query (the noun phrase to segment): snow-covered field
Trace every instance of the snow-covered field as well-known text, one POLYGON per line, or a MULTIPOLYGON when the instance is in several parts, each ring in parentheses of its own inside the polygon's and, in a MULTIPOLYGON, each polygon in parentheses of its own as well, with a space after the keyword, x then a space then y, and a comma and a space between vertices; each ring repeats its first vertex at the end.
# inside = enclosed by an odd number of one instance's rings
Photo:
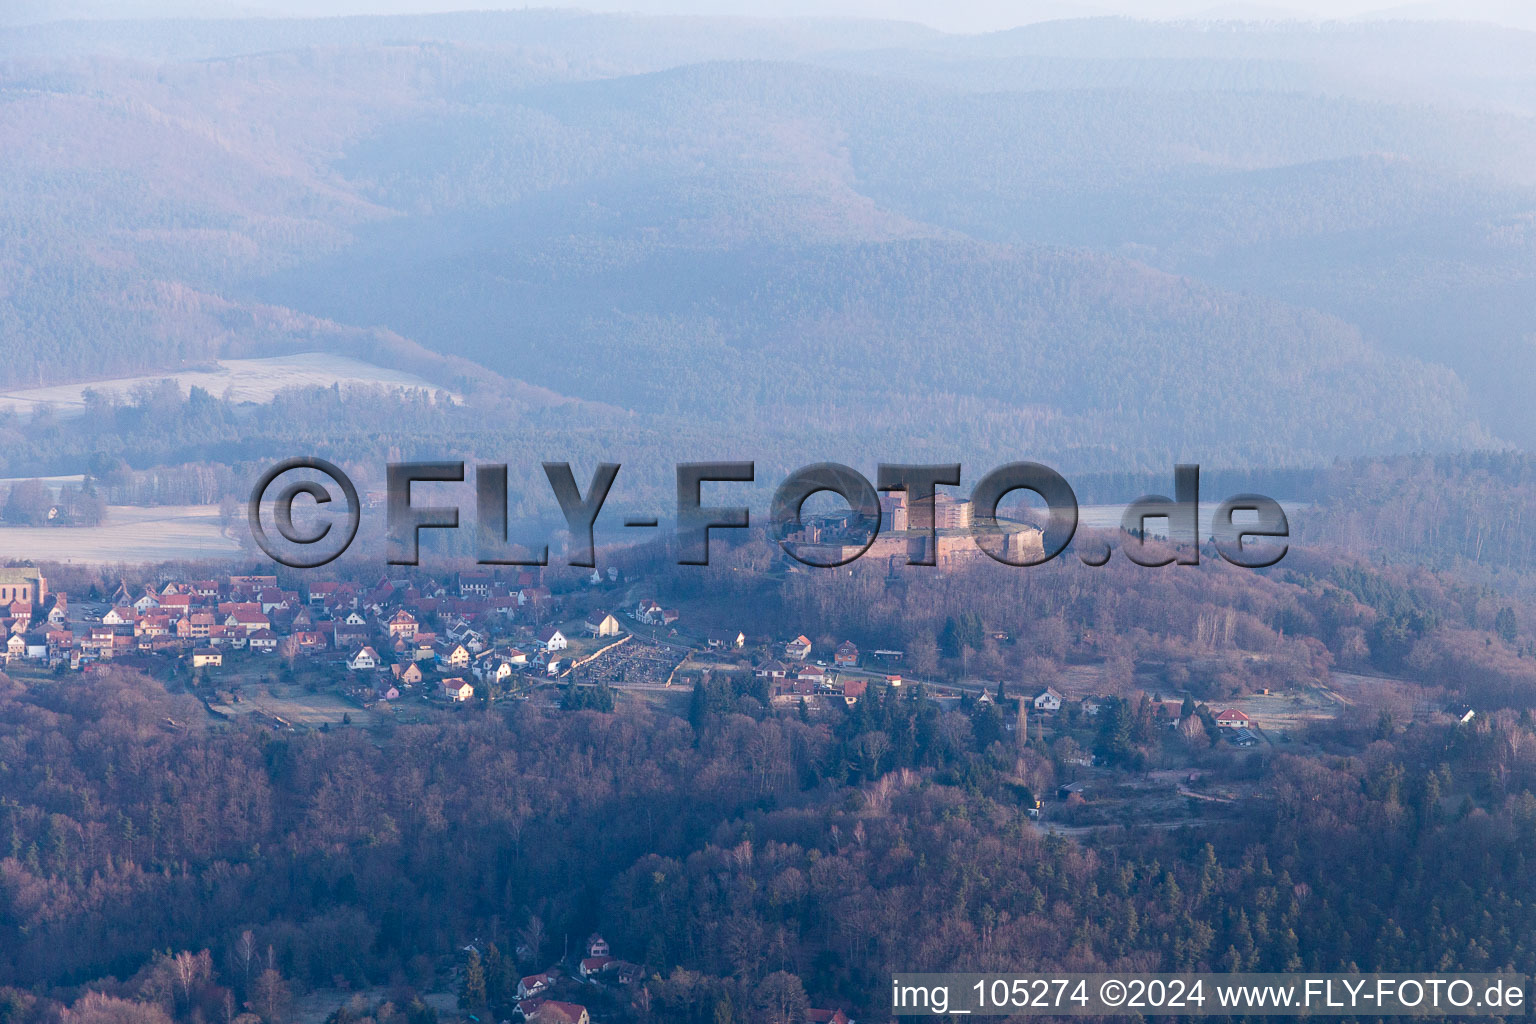
POLYGON ((371 385, 402 389, 422 388, 438 390, 432 383, 408 373, 382 368, 348 357, 323 353, 305 353, 267 358, 217 360, 217 369, 206 368, 96 381, 87 381, 21 390, 0 391, 0 410, 10 409, 27 416, 39 405, 50 405, 61 417, 80 413, 84 407, 83 392, 88 388, 123 399, 129 398, 136 387, 166 379, 175 379, 185 394, 195 385, 218 397, 228 396, 235 401, 267 403, 281 390, 294 387, 343 385, 371 385))

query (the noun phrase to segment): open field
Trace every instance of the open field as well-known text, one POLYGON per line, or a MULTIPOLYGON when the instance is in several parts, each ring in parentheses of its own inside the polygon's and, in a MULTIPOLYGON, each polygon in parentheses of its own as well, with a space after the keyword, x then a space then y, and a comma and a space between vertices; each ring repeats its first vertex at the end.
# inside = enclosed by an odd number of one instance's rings
POLYGON ((84 411, 84 391, 88 388, 124 401, 130 398, 135 388, 174 378, 185 395, 195 386, 237 402, 267 403, 281 390, 297 387, 367 385, 401 389, 438 389, 428 381, 411 374, 379 367, 348 357, 324 353, 305 353, 268 358, 219 360, 211 366, 134 377, 70 383, 38 388, 0 392, 0 412, 8 410, 27 416, 41 406, 49 406, 60 416, 78 415, 84 411))
POLYGON ((1442 707, 1445 700, 1443 696, 1436 699, 1436 691, 1405 680, 1333 670, 1331 674, 1331 695, 1346 706, 1360 708, 1371 714, 1388 713, 1400 722, 1423 718, 1432 715, 1442 707))
POLYGON ((0 558, 87 564, 143 563, 173 560, 220 559, 241 556, 240 543, 223 533, 217 506, 110 506, 104 524, 94 527, 0 527, 0 558))
POLYGON ((1329 691, 1319 687, 1307 687, 1264 694, 1256 693, 1209 703, 1214 713, 1230 707, 1244 712, 1259 729, 1274 733, 1291 733, 1311 722, 1335 718, 1344 706, 1329 696, 1329 691))
MULTIPOLYGON (((373 724, 382 719, 373 711, 364 709, 341 695, 328 691, 310 693, 298 686, 279 683, 261 684, 242 681, 240 703, 213 703, 214 709, 231 717, 255 714, 278 717, 297 727, 316 728, 322 725, 339 726, 347 716, 357 726, 373 724)), ((232 680, 220 676, 217 670, 210 670, 210 678, 216 687, 222 688, 232 680)))
MULTIPOLYGON (((1333 676, 1335 688, 1306 685, 1267 694, 1253 693, 1237 697, 1207 701, 1213 712, 1231 708, 1243 711, 1260 729, 1277 733, 1291 733, 1309 722, 1335 718, 1353 701, 1340 691, 1385 685, 1406 686, 1389 680, 1369 680, 1335 672, 1333 676)), ((1101 665, 1071 665, 1064 668, 1056 684, 1057 689, 1069 699, 1080 699, 1105 693, 1101 665)), ((1180 695, 1170 689, 1163 692, 1164 699, 1174 699, 1180 695)))

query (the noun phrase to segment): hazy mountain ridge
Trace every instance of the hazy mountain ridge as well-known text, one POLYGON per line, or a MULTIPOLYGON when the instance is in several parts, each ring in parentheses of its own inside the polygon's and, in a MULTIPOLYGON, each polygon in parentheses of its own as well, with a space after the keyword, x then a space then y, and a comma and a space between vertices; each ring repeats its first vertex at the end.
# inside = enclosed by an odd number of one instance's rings
MULTIPOLYGON (((1118 21, 1057 24, 972 40, 911 28, 590 17, 548 13, 251 24, 276 50, 193 62, 26 56, 0 71, 0 127, 25 143, 0 156, 0 260, 15 272, 0 311, 0 332, 26 354, 0 368, 0 380, 42 384, 90 358, 105 373, 299 343, 252 325, 290 316, 336 327, 300 332, 324 347, 354 327, 396 336, 516 380, 669 422, 773 423, 812 438, 833 419, 887 424, 893 437, 978 435, 1003 447, 1010 414, 1029 443, 1145 464, 1186 452, 1291 464, 1341 453, 1437 449, 1536 437, 1536 423, 1498 404, 1509 375, 1478 375, 1488 352, 1518 351, 1536 316, 1520 296, 1530 276, 1536 123, 1485 103, 1427 105, 1328 92, 1329 61, 1297 62, 1293 30, 1204 33, 1118 21), (1037 87, 975 92, 960 84, 975 61, 981 80, 1029 61, 1048 70, 1037 87), (1224 34, 1264 54, 1251 89, 1232 88, 1236 63, 1211 55, 1224 34), (1469 310, 1472 341, 1434 323, 1428 308, 1469 310), (1112 88, 1080 85, 1107 67, 1127 71, 1112 88), (1170 89, 1130 87, 1156 66, 1170 89), (903 78, 899 53, 930 58, 903 78), (977 420, 977 402, 1012 412, 977 420), (928 420, 890 411, 928 405, 928 420)), ((57 53, 112 37, 103 26, 50 26, 0 33, 0 54, 45 37, 57 53)), ((125 27, 185 53, 235 35, 225 22, 125 27)), ((1345 51, 1397 36, 1360 27, 1334 33, 1345 51)), ((478 372, 461 361, 448 382, 460 388, 478 372)))

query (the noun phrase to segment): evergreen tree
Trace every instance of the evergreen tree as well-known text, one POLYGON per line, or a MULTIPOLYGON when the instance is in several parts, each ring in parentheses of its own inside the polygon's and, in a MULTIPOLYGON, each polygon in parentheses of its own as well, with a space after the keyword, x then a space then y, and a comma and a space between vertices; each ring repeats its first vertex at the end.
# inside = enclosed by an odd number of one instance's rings
POLYGON ((459 1006, 463 1009, 477 1009, 485 1006, 487 999, 486 977, 482 961, 477 951, 470 949, 459 995, 459 1006))
POLYGON ((1517 625, 1512 607, 1504 606, 1496 615, 1494 625, 1495 631, 1505 643, 1513 645, 1517 637, 1517 625))
POLYGON ((709 709, 708 695, 702 679, 696 681, 690 698, 688 719, 696 735, 701 734, 708 717, 709 709))

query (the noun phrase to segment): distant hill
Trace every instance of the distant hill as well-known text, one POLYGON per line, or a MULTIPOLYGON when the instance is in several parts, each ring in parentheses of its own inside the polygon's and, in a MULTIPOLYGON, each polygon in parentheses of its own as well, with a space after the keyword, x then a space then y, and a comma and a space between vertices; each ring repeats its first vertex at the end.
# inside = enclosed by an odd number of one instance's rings
POLYGON ((0 136, 20 142, 0 152, 0 334, 6 387, 163 370, 211 358, 324 350, 373 358, 455 389, 533 387, 627 411, 645 431, 769 432, 788 445, 854 436, 890 455, 952 444, 987 453, 1041 451, 1097 469, 1148 468, 1178 457, 1298 465, 1334 456, 1536 442, 1536 412, 1512 398, 1536 366, 1536 170, 1536 48, 1525 34, 1468 26, 1193 27, 1105 19, 1050 23, 988 36, 947 36, 907 24, 670 19, 534 12, 294 21, 45 24, 0 32, 0 136), (1409 83, 1401 61, 1421 61, 1422 76, 1409 83))

